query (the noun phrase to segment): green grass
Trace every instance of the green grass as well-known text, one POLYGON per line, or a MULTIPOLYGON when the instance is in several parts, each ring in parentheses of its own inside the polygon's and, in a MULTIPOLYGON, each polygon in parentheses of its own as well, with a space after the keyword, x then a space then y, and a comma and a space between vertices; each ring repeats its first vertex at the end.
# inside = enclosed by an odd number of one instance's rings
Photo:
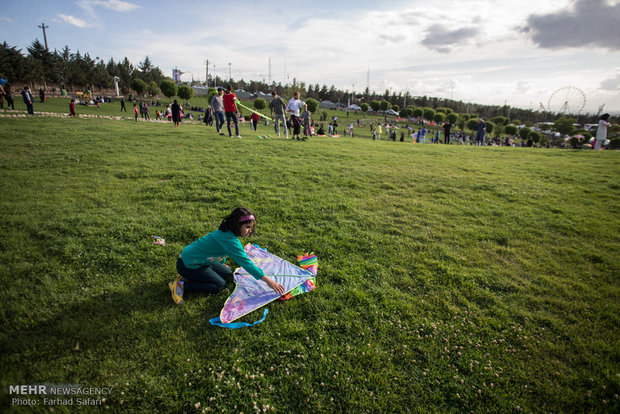
MULTIPOLYGON (((345 138, 315 138, 307 142, 278 139, 257 140, 244 125, 241 140, 221 137, 203 125, 174 125, 98 119, 36 118, 0 118, 1 322, 2 407, 12 406, 7 386, 42 382, 114 388, 103 405, 115 411, 168 412, 335 412, 617 412, 620 407, 620 288, 617 275, 620 267, 619 154, 615 152, 493 147, 439 146, 345 138), (174 306, 166 284, 176 275, 175 262, 181 248, 214 229, 237 204, 251 208, 259 217, 257 234, 249 240, 290 261, 305 250, 317 253, 320 263, 316 291, 273 305, 264 324, 232 331, 209 325, 233 288, 212 296, 188 295, 184 306, 174 306), (154 245, 150 235, 165 237, 166 247, 154 245)), ((242 320, 255 321, 261 312, 254 312, 242 320)))

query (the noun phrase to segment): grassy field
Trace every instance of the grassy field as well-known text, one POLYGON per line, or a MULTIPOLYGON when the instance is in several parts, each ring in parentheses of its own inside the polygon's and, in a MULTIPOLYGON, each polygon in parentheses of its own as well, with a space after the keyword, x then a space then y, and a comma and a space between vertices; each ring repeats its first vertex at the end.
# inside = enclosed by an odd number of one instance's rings
MULTIPOLYGON (((220 137, 209 127, 95 119, 0 118, 1 250, 1 407, 19 411, 74 411, 77 407, 46 406, 40 396, 29 395, 40 404, 35 407, 16 406, 8 392, 9 385, 44 383, 113 388, 100 405, 113 411, 172 412, 617 412, 620 408, 620 233, 620 154, 616 152, 493 147, 440 146, 346 138, 314 138, 307 142, 278 139, 256 139, 244 125, 241 140, 220 137), (270 306, 267 321, 249 329, 229 330, 209 325, 234 287, 212 296, 188 295, 183 306, 174 306, 166 283, 176 276, 175 260, 183 247, 213 229, 238 204, 251 208, 259 215, 257 233, 249 240, 290 261, 304 251, 315 251, 320 261, 316 291, 270 306), (153 245, 152 234, 166 238, 166 247, 153 245)), ((256 311, 242 319, 251 323, 261 315, 256 311)))

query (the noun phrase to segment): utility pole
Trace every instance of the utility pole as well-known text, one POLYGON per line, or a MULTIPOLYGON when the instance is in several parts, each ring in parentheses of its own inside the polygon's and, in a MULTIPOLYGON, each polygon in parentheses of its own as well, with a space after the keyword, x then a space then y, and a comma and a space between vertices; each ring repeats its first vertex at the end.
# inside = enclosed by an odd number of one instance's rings
POLYGON ((229 67, 229 81, 232 81, 231 68, 231 63, 228 63, 229 67))
POLYGON ((207 65, 207 80, 206 85, 207 83, 207 89, 209 89, 209 60, 208 58, 206 62, 205 62, 207 65))
POLYGON ((47 26, 43 23, 39 26, 37 26, 43 30, 44 41, 46 49, 46 51, 49 51, 48 46, 47 38, 46 37, 46 33, 45 29, 50 27, 48 26, 47 26))

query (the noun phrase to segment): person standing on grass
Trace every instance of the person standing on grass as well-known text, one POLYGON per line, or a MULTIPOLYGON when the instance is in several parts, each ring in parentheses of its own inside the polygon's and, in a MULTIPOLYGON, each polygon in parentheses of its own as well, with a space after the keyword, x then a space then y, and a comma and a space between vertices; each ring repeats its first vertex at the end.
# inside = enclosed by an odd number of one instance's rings
POLYGON ((308 105, 304 104, 303 106, 304 110, 302 114, 303 124, 303 125, 304 140, 308 140, 308 136, 311 136, 311 129, 310 125, 311 121, 311 113, 308 109, 308 105))
POLYGON ((449 120, 448 120, 444 123, 443 127, 444 131, 444 144, 449 144, 450 142, 451 126, 452 126, 449 120))
POLYGON ((229 137, 232 138, 232 134, 230 122, 233 121, 235 125, 235 132, 237 138, 241 138, 239 131, 239 121, 237 116, 236 99, 236 95, 232 91, 232 86, 229 84, 226 89, 226 93, 222 97, 227 125, 227 129, 229 134, 229 137))
POLYGON ((226 257, 230 257, 257 280, 261 280, 280 295, 284 294, 284 287, 269 277, 249 259, 241 243, 239 238, 247 238, 253 234, 256 222, 256 216, 248 209, 244 207, 237 207, 227 216, 223 220, 218 229, 208 234, 187 246, 183 249, 177 261, 176 267, 179 275, 176 279, 168 284, 175 304, 183 304, 183 293, 188 292, 196 292, 208 294, 215 294, 227 287, 227 281, 233 281, 233 272, 224 263, 226 257))
POLYGON ((280 137, 280 127, 279 123, 282 122, 284 128, 285 136, 288 140, 288 131, 285 117, 284 112, 286 104, 281 97, 277 95, 276 91, 272 91, 272 100, 269 105, 271 110, 271 115, 275 122, 275 131, 278 137, 280 137))
POLYGON ((124 98, 124 96, 121 100, 121 112, 123 111, 127 112, 127 110, 124 98))
POLYGON ((476 142, 475 146, 483 146, 484 144, 485 135, 486 129, 486 125, 483 119, 484 118, 479 118, 477 128, 476 136, 475 140, 476 142))
POLYGON ((181 107, 178 103, 177 100, 174 100, 172 105, 171 106, 171 116, 175 126, 179 126, 181 122, 181 107))
POLYGON ((21 93, 23 99, 25 104, 26 104, 28 113, 29 114, 33 115, 34 114, 33 103, 33 99, 32 95, 28 86, 24 86, 24 88, 21 93))
POLYGON ((138 109, 136 104, 134 102, 133 106, 134 114, 135 121, 138 122, 138 118, 139 114, 138 109))
POLYGON ((222 128, 224 124, 224 111, 223 94, 223 90, 221 87, 217 89, 217 95, 214 95, 211 100, 210 105, 215 118, 216 128, 218 135, 224 135, 222 128))
POLYGON ((593 149, 600 150, 603 144, 607 137, 607 133, 608 127, 611 124, 608 122, 610 115, 609 113, 604 113, 601 117, 599 121, 597 131, 595 143, 593 149))
POLYGON ((293 97, 288 102, 286 106, 286 111, 290 116, 291 121, 293 128, 293 134, 292 138, 299 140, 301 122, 300 117, 300 108, 303 103, 299 100, 300 95, 298 91, 294 91, 293 97))
POLYGON ((70 112, 70 116, 74 117, 76 116, 75 109, 75 99, 71 99, 70 105, 69 106, 70 112))

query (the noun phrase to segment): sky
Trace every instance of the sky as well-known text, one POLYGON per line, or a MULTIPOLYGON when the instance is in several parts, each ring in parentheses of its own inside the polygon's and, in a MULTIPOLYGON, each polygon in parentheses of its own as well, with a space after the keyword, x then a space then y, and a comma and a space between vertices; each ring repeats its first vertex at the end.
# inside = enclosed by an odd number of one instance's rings
POLYGON ((389 90, 416 96, 425 95, 491 105, 503 105, 538 110, 541 106, 558 112, 565 103, 578 110, 585 98, 584 112, 597 113, 603 104, 603 112, 620 113, 620 0, 424 0, 372 0, 249 1, 101 0, 3 0, 0 9, 0 40, 27 53, 26 49, 35 39, 44 40, 40 24, 45 23, 49 50, 61 50, 66 45, 73 51, 87 52, 94 58, 121 60, 126 56, 136 67, 146 56, 169 77, 175 67, 183 71, 182 81, 205 80, 207 59, 210 73, 225 78, 281 82, 285 84, 294 81, 331 86, 360 93, 367 87, 379 93, 389 90))

